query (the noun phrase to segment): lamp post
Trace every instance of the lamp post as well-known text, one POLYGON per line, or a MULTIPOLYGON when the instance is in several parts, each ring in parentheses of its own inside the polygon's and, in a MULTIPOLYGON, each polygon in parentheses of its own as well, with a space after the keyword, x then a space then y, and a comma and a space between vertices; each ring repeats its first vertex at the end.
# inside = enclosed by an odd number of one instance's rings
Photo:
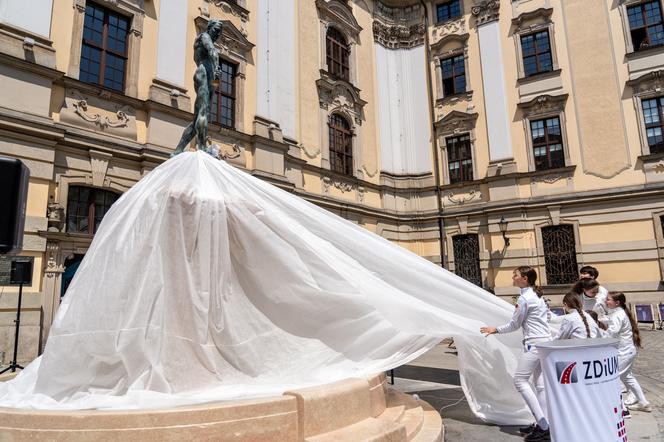
POLYGON ((502 234, 502 235, 504 242, 505 247, 509 247, 510 243, 510 240, 506 235, 508 225, 508 221, 506 220, 504 216, 502 216, 498 224, 499 224, 499 229, 502 234))

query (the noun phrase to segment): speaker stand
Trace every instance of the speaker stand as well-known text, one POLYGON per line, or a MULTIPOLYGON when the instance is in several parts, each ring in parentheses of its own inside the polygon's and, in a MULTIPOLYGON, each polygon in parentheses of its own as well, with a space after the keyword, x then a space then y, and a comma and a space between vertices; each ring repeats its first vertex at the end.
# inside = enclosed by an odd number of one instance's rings
POLYGON ((0 375, 10 370, 12 372, 16 372, 16 368, 22 369, 25 368, 17 363, 17 356, 19 336, 20 318, 21 314, 22 294, 23 282, 21 282, 19 286, 19 291, 17 311, 17 315, 15 321, 15 338, 13 354, 13 359, 10 365, 6 368, 0 371, 0 375))

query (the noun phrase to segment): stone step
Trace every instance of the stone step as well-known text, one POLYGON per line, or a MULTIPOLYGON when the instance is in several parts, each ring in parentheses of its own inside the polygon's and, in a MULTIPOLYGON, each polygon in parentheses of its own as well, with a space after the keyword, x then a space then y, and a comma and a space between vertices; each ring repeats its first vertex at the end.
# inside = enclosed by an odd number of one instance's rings
POLYGON ((406 428, 407 436, 406 440, 410 441, 420 430, 422 427, 424 417, 422 405, 421 407, 422 402, 415 399, 409 395, 403 394, 402 400, 405 407, 404 413, 399 422, 403 424, 406 428))
POLYGON ((408 440, 405 427, 401 424, 381 419, 369 418, 349 426, 333 431, 305 438, 305 442, 331 442, 346 441, 369 442, 402 442, 408 440))
POLYGON ((423 421, 420 429, 409 442, 442 442, 444 439, 444 428, 442 423, 442 419, 438 411, 425 402, 420 401, 420 404, 423 411, 423 421))

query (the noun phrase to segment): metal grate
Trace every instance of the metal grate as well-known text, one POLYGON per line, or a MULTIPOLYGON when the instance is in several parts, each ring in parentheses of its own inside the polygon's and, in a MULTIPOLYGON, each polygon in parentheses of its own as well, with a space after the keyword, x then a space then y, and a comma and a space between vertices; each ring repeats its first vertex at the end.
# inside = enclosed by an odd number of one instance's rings
POLYGON ((482 287, 482 279, 479 258, 479 240, 477 234, 469 234, 465 235, 457 235, 452 238, 455 267, 455 273, 465 279, 472 283, 482 287))
POLYGON ((545 266, 547 279, 547 283, 552 285, 559 284, 573 284, 578 278, 578 268, 576 259, 575 240, 573 225, 560 225, 556 226, 542 228, 542 236, 545 260, 545 266))

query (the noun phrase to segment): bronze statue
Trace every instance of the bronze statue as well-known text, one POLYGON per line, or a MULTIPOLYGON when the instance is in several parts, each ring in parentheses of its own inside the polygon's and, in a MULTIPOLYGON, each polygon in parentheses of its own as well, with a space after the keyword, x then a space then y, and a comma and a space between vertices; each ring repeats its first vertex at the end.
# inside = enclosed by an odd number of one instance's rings
POLYGON ((184 130, 180 141, 171 156, 181 153, 194 137, 196 137, 196 148, 207 152, 207 133, 210 108, 212 102, 214 91, 220 77, 219 64, 219 54, 214 44, 222 32, 222 22, 218 20, 209 20, 206 31, 198 35, 194 42, 194 59, 197 65, 194 77, 194 84, 196 95, 193 121, 184 130))

